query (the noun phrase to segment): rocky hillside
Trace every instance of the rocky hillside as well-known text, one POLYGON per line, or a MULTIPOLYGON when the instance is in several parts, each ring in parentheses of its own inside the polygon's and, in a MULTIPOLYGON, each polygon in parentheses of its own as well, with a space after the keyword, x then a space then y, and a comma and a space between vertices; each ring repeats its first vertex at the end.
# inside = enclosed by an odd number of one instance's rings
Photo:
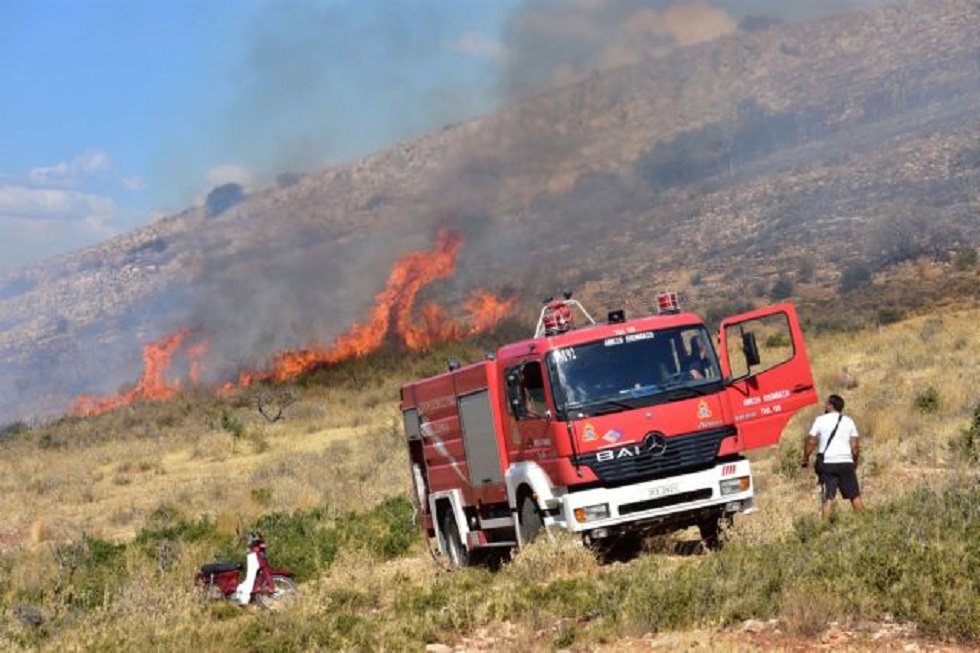
POLYGON ((216 381, 246 367, 259 367, 277 350, 328 341, 364 315, 396 258, 405 251, 427 249, 437 226, 455 227, 466 237, 454 277, 424 291, 444 303, 460 300, 475 286, 515 293, 526 305, 566 284, 602 309, 623 304, 644 311, 653 292, 667 286, 680 289, 700 305, 764 301, 779 280, 798 300, 825 298, 849 271, 877 272, 923 256, 940 262, 980 244, 980 5, 970 0, 915 0, 898 6, 806 23, 774 26, 687 48, 526 100, 501 112, 407 142, 358 161, 284 181, 215 216, 195 208, 89 249, 0 276, 0 422, 61 414, 77 394, 113 392, 140 373, 139 344, 185 326, 210 342, 210 380, 216 381))

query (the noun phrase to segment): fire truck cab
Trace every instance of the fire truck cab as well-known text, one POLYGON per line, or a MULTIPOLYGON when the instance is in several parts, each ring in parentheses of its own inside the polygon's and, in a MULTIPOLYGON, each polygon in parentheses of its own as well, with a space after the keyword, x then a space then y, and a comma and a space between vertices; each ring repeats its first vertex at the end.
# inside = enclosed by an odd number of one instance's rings
POLYGON ((561 528, 580 535, 587 545, 641 538, 649 533, 697 525, 707 544, 712 545, 737 512, 754 512, 752 473, 744 451, 777 444, 784 426, 796 411, 817 401, 797 314, 790 303, 768 307, 723 320, 715 340, 697 315, 678 310, 676 293, 659 297, 660 314, 627 320, 622 310, 610 312, 606 322, 598 324, 568 292, 563 299, 546 301, 533 338, 503 346, 485 359, 402 387, 401 404, 420 524, 454 565, 466 566, 481 552, 524 546, 545 528, 561 528), (572 309, 586 318, 576 329, 572 309))

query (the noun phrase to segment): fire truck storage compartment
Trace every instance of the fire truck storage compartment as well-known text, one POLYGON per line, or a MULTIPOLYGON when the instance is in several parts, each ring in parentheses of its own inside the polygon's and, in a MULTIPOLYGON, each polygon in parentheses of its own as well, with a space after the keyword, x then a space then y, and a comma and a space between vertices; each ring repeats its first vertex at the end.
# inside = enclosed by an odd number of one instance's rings
POLYGON ((419 424, 418 413, 416 409, 412 408, 404 411, 403 413, 404 425, 406 436, 409 441, 421 440, 420 422, 419 424))
POLYGON ((494 427, 494 420, 488 389, 459 397, 459 416, 471 486, 478 487, 485 485, 501 483, 503 479, 497 437, 494 427))

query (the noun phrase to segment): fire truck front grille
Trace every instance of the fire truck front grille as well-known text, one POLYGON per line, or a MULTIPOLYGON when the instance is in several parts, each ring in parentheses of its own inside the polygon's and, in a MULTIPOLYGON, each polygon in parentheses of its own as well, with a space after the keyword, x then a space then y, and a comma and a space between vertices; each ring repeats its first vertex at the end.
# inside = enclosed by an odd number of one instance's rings
POLYGON ((664 477, 711 467, 715 464, 720 443, 725 438, 735 434, 735 427, 720 428, 664 438, 666 445, 665 449, 652 451, 645 449, 642 443, 580 455, 579 460, 583 466, 589 466, 605 485, 610 485, 664 477))

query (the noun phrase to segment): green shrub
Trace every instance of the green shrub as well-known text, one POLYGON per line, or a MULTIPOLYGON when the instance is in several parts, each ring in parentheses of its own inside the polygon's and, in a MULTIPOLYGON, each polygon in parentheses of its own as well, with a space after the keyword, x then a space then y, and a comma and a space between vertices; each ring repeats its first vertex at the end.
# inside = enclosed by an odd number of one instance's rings
POLYGON ((337 528, 343 532, 343 540, 346 546, 361 546, 385 560, 389 560, 404 554, 420 539, 419 529, 413 518, 414 509, 410 501, 403 495, 387 499, 366 513, 351 513, 338 523, 337 528))
POLYGON ((0 440, 17 436, 30 430, 30 428, 23 421, 15 421, 2 426, 0 426, 0 440))
POLYGON ((939 392, 936 388, 930 386, 916 396, 914 402, 915 407, 921 414, 933 414, 939 411, 941 407, 941 398, 939 392))
POLYGON ((250 490, 250 494, 253 500, 260 506, 266 507, 271 506, 273 494, 271 488, 265 487, 255 487, 250 490))
POLYGON ((961 432, 959 439, 954 442, 954 447, 963 458, 968 462, 973 463, 980 462, 980 404, 977 404, 974 410, 971 423, 969 427, 961 432))
POLYGON ((871 281, 872 275, 871 269, 865 264, 860 262, 855 262, 847 265, 842 272, 839 283, 839 287, 842 292, 849 292, 867 284, 871 281))
POLYGON ((797 280, 801 283, 809 283, 813 281, 816 270, 816 266, 812 259, 808 258, 804 258, 800 260, 797 270, 797 280))
POLYGON ((978 254, 977 249, 970 247, 957 250, 954 259, 954 265, 957 270, 964 271, 976 267, 978 260, 978 254))
POLYGON ((324 570, 333 562, 339 550, 341 537, 337 529, 333 527, 333 521, 325 508, 312 508, 314 509, 272 513, 259 518, 256 526, 263 531, 269 548, 269 556, 276 566, 281 566, 291 570, 299 582, 307 580, 324 570))
POLYGON ((766 348, 785 348, 791 346, 791 341, 787 333, 783 332, 779 332, 768 336, 766 339, 764 344, 766 348))
POLYGON ((794 289, 793 282, 788 277, 780 276, 774 283, 769 292, 769 296, 771 300, 776 301, 787 299, 792 296, 794 289))
POLYGON ((244 436, 245 430, 244 424, 227 410, 223 410, 221 414, 221 427, 232 435, 235 440, 239 440, 244 436))
POLYGON ((899 322, 905 319, 905 312, 897 308, 885 307, 878 309, 876 316, 876 323, 880 326, 882 326, 899 322))

